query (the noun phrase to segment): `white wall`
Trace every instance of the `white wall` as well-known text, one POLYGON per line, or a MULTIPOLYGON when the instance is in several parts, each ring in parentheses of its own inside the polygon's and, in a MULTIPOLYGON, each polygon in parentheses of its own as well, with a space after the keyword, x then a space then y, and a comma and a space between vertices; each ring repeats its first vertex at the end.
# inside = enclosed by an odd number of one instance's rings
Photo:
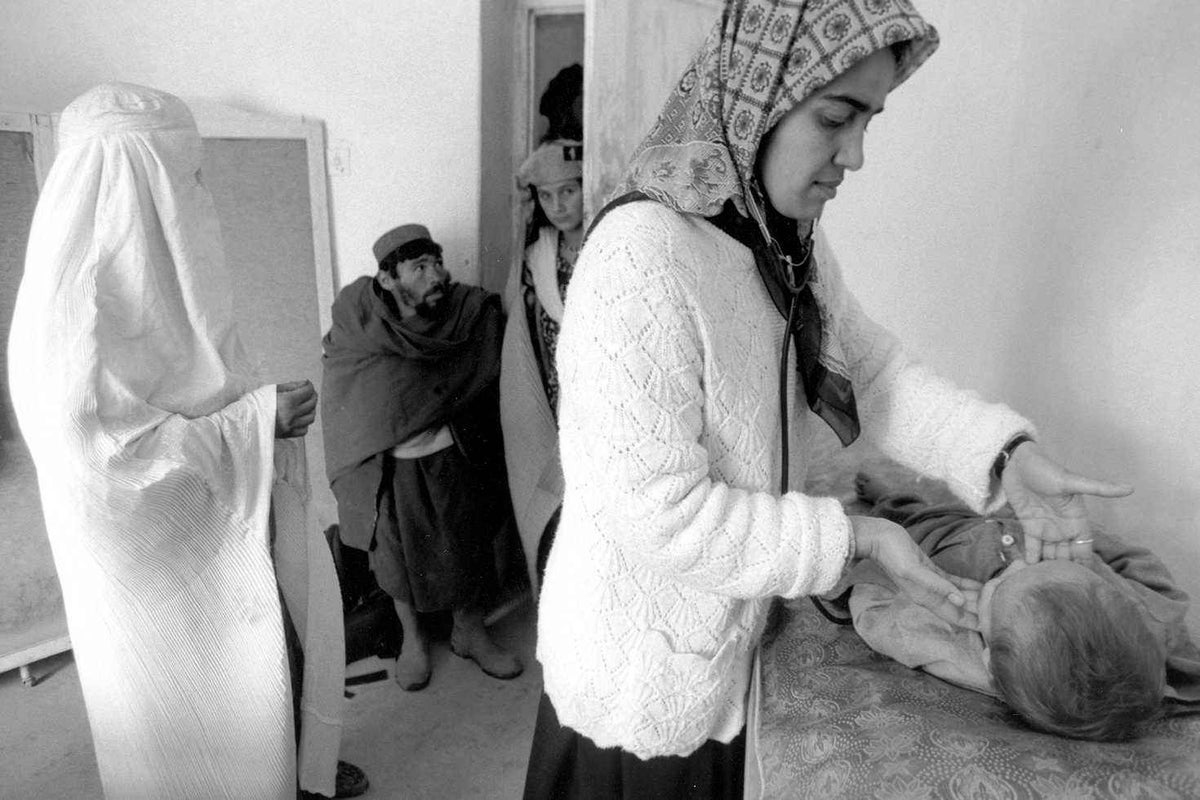
POLYGON ((942 48, 893 96, 868 133, 866 169, 849 179, 825 216, 851 285, 866 308, 936 369, 989 397, 1005 400, 1039 423, 1043 441, 1069 465, 1086 474, 1130 481, 1138 488, 1131 499, 1089 503, 1093 517, 1157 550, 1200 603, 1200 410, 1194 405, 1200 392, 1200 141, 1200 4, 1166 0, 1103 4, 1102 14, 1090 0, 1037 3, 1009 0, 987 6, 950 0, 922 0, 917 5, 942 34, 942 48))
POLYGON ((75 3, 41 0, 4 0, 0 37, 0 106, 15 110, 59 110, 76 95, 102 80, 121 80, 150 85, 186 97, 206 97, 250 110, 311 117, 324 121, 329 144, 349 147, 351 175, 329 179, 335 265, 341 284, 374 270, 369 247, 381 232, 404 221, 423 221, 445 247, 448 266, 457 278, 475 282, 478 275, 480 96, 480 0, 358 0, 336 4, 317 0, 263 0, 172 2, 139 0, 75 3))

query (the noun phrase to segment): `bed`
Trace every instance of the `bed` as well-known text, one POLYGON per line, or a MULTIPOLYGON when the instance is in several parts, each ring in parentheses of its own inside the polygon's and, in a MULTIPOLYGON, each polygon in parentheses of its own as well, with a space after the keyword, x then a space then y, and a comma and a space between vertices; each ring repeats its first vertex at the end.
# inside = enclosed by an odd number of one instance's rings
MULTIPOLYGON (((761 678, 750 725, 748 797, 895 800, 1023 800, 1027 799, 1078 800, 1097 798, 1160 800, 1200 798, 1200 713, 1176 714, 1153 723, 1144 736, 1128 744, 1081 742, 1038 733, 1023 726, 999 702, 905 667, 871 651, 850 627, 836 625, 822 617, 807 598, 777 604, 765 637, 758 669, 761 678)), ((863 465, 883 470, 935 499, 949 497, 944 487, 920 480, 857 445, 842 452, 831 451, 808 491, 839 496, 853 513, 853 475, 863 465)))

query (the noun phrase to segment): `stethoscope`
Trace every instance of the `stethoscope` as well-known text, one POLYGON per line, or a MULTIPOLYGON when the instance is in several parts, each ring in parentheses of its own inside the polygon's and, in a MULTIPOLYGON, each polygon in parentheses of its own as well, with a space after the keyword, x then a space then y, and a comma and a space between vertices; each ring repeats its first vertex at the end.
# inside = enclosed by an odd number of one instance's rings
MULTIPOLYGON (((788 311, 782 337, 779 367, 779 397, 781 437, 781 467, 779 489, 781 497, 789 491, 789 416, 788 391, 789 358, 794 326, 797 322, 801 292, 807 285, 811 273, 815 232, 818 219, 813 219, 810 234, 803 242, 805 247, 799 262, 787 255, 770 231, 763 212, 763 199, 757 181, 751 181, 749 188, 747 207, 768 244, 776 264, 784 267, 783 281, 789 296, 788 311)), ((812 603, 826 619, 838 625, 853 625, 852 618, 841 617, 828 610, 816 596, 809 596, 812 603)))
POLYGON ((785 494, 789 489, 788 481, 789 469, 789 426, 787 381, 792 333, 799 311, 800 294, 807 285, 813 253, 813 238, 818 219, 813 219, 810 234, 804 241, 805 250, 799 261, 793 259, 786 253, 770 231, 763 210, 764 202, 758 180, 750 181, 747 207, 758 226, 771 251, 777 265, 783 265, 783 280, 789 296, 788 311, 782 338, 779 366, 779 389, 778 393, 781 425, 781 460, 780 495, 785 494), (797 278, 802 275, 803 279, 797 284, 797 278))

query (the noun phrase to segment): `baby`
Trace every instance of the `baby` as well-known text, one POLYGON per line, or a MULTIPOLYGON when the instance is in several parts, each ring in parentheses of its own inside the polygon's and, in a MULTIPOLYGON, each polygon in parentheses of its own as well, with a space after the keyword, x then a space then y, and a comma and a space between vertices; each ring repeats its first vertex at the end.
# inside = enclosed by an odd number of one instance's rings
POLYGON ((1009 511, 985 518, 959 505, 934 505, 914 495, 894 492, 879 474, 860 473, 855 484, 859 498, 873 506, 870 513, 903 525, 924 552, 943 570, 982 582, 978 603, 979 632, 951 626, 897 592, 888 579, 867 561, 850 572, 850 609, 857 632, 875 651, 959 685, 1000 698, 1035 729, 1076 738, 1113 741, 1134 736, 1138 724, 1158 716, 1165 700, 1200 704, 1200 652, 1191 641, 1185 621, 1189 598, 1175 586, 1164 564, 1147 550, 1128 546, 1114 536, 1093 532, 1095 555, 1088 564, 1057 559, 1028 565, 1023 558, 1024 538, 1020 524, 1009 511))

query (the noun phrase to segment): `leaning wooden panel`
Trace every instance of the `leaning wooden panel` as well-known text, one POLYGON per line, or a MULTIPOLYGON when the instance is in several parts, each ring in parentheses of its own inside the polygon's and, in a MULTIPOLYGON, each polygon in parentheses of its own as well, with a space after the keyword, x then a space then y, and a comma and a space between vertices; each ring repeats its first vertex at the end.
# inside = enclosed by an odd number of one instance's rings
MULTIPOLYGON (((330 325, 330 310, 335 291, 328 217, 324 130, 320 122, 303 118, 259 114, 187 97, 205 144, 204 180, 216 204, 234 290, 235 313, 244 345, 262 378, 274 382, 307 378, 320 385, 321 338, 330 325)), ((322 422, 319 416, 306 438, 315 509, 322 528, 336 522, 336 508, 325 474, 322 422)))

